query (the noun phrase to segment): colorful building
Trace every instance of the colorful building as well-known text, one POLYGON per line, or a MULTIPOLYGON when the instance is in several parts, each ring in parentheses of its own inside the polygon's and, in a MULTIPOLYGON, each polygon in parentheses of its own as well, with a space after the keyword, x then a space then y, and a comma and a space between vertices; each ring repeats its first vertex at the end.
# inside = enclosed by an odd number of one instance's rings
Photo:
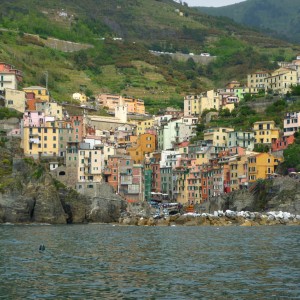
POLYGON ((255 140, 255 144, 267 144, 271 145, 273 141, 276 141, 279 137, 280 131, 281 130, 275 127, 275 122, 273 121, 259 121, 261 122, 256 122, 253 124, 253 128, 255 140))
POLYGON ((26 108, 26 96, 25 92, 12 89, 6 88, 4 92, 5 103, 5 107, 12 109, 14 109, 22 113, 24 113, 26 108))
POLYGON ((295 139, 294 135, 289 135, 291 136, 284 136, 272 142, 272 144, 271 148, 272 152, 281 151, 287 149, 288 146, 294 143, 295 139))
POLYGON ((290 112, 292 113, 287 113, 284 118, 284 136, 290 136, 299 131, 300 129, 300 112, 290 112))
POLYGON ((233 131, 231 132, 229 132, 228 135, 227 147, 240 147, 244 148, 248 150, 253 150, 254 146, 254 140, 255 142, 254 134, 253 132, 233 131))
POLYGON ((59 143, 58 136, 59 131, 58 124, 54 117, 43 117, 42 112, 25 112, 23 119, 22 132, 22 143, 24 151, 24 156, 31 156, 37 158, 40 156, 58 156, 59 152, 59 148, 58 143, 59 143), (34 116, 32 119, 32 114, 34 116))
POLYGON ((128 155, 133 159, 134 163, 140 164, 144 162, 145 156, 148 155, 156 150, 156 136, 151 134, 146 133, 138 136, 136 144, 129 148, 127 150, 128 155))
POLYGON ((250 74, 247 75, 247 86, 252 90, 256 90, 258 93, 258 90, 267 88, 265 86, 265 79, 266 79, 270 76, 269 72, 263 71, 257 71, 257 72, 250 74))
POLYGON ((144 134, 148 131, 146 130, 153 129, 154 127, 154 121, 155 123, 154 119, 148 119, 148 120, 136 122, 135 125, 136 123, 136 135, 139 135, 144 134))
POLYGON ((296 70, 288 68, 281 68, 271 73, 271 75, 266 78, 265 79, 265 89, 267 90, 269 89, 273 91, 278 93, 285 94, 291 91, 291 86, 293 85, 297 85, 298 83, 298 75, 296 70))
POLYGON ((215 128, 211 128, 204 130, 204 141, 210 142, 212 144, 216 146, 226 147, 228 142, 228 137, 229 133, 234 131, 234 129, 232 128, 221 127, 217 127, 215 128))
POLYGON ((39 86, 32 86, 24 88, 23 87, 23 91, 26 93, 33 93, 35 94, 35 98, 38 99, 48 101, 50 101, 50 96, 48 90, 46 88, 39 86))
POLYGON ((274 173, 279 161, 276 157, 269 153, 255 153, 257 154, 252 154, 248 156, 248 180, 249 184, 253 183, 259 179, 266 179, 274 173))

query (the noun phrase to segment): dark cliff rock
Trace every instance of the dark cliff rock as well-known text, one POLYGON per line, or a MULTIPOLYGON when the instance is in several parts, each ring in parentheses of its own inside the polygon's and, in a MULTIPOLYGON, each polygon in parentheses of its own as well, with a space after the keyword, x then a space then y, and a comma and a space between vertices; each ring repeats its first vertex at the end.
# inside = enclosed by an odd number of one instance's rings
POLYGON ((64 186, 52 178, 50 174, 40 165, 31 160, 19 160, 14 161, 14 171, 10 176, 12 180, 8 180, 9 184, 0 194, 0 222, 23 223, 35 222, 40 223, 62 224, 71 223, 100 222, 116 222, 119 218, 122 211, 126 209, 126 203, 119 196, 112 192, 111 187, 104 184, 100 185, 99 197, 89 197, 79 194, 74 190, 64 186))
POLYGON ((255 188, 251 190, 241 190, 211 198, 210 201, 201 206, 207 212, 212 213, 219 210, 248 211, 257 211, 261 212, 272 211, 283 211, 295 214, 300 214, 300 184, 299 180, 287 176, 285 177, 278 177, 266 182, 262 185, 259 185, 255 188))

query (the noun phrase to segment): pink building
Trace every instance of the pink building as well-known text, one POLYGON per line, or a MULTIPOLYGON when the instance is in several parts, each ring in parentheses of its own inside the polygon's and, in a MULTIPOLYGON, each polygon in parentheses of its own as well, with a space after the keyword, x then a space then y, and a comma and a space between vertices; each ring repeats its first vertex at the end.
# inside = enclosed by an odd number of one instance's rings
POLYGON ((104 170, 103 173, 105 180, 109 184, 114 188, 115 192, 119 194, 129 202, 136 202, 144 200, 144 179, 143 166, 133 164, 133 160, 129 156, 113 155, 109 157, 107 166, 104 170))
POLYGON ((82 141, 84 136, 85 136, 85 128, 83 124, 83 116, 70 116, 69 119, 70 123, 71 121, 71 126, 73 129, 74 139, 72 140, 81 142, 82 141))
POLYGON ((28 126, 35 127, 39 127, 43 124, 45 123, 45 117, 44 112, 32 111, 26 111, 23 116, 23 126, 26 127, 30 127, 28 126))
POLYGON ((151 162, 152 172, 152 189, 151 187, 152 192, 155 192, 160 193, 161 191, 161 175, 160 168, 161 152, 155 152, 153 153, 152 154, 151 162))
POLYGON ((129 97, 123 97, 119 95, 107 94, 100 94, 97 99, 100 105, 101 105, 108 108, 109 110, 114 111, 117 106, 120 106, 127 105, 127 111, 128 113, 145 114, 145 110, 144 101, 140 99, 137 99, 129 97))

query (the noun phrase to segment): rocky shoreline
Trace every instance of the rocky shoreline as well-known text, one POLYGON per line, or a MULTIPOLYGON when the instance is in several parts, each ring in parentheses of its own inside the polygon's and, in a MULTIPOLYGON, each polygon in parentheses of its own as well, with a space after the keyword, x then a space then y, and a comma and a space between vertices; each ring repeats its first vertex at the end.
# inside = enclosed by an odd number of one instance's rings
POLYGON ((162 216, 158 218, 141 216, 130 216, 130 215, 119 217, 119 225, 150 226, 175 226, 179 225, 186 226, 254 226, 268 225, 266 226, 279 225, 300 225, 300 215, 297 215, 286 212, 269 212, 264 214, 256 212, 243 211, 239 212, 236 212, 229 210, 224 211, 216 211, 212 214, 203 213, 201 214, 194 213, 178 214, 170 216, 162 216))

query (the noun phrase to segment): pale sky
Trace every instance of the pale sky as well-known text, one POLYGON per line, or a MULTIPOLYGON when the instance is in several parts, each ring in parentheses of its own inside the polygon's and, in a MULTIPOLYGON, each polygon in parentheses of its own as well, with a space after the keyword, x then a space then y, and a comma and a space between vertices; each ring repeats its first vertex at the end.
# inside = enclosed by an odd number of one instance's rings
POLYGON ((187 2, 190 7, 193 6, 200 6, 215 7, 219 7, 242 2, 247 0, 183 0, 183 2, 187 2))

